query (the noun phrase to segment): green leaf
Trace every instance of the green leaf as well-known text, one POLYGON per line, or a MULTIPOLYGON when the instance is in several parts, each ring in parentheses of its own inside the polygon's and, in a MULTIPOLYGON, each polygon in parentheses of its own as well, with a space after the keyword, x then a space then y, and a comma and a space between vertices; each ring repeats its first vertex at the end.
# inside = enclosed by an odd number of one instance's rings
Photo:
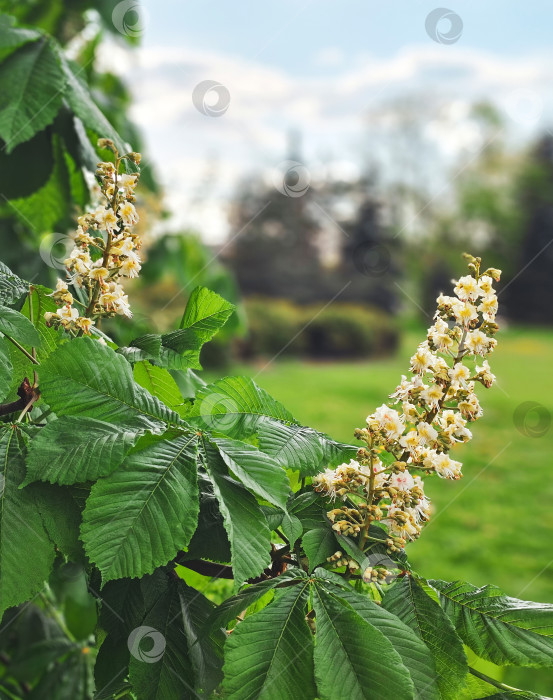
POLYGON ((144 429, 157 434, 163 432, 167 423, 180 424, 180 417, 134 381, 129 363, 110 348, 90 338, 82 337, 66 343, 54 351, 40 367, 40 389, 45 400, 58 416, 71 415, 81 415, 136 429, 144 429))
POLYGON ((212 485, 209 481, 210 492, 206 491, 205 479, 201 479, 200 512, 198 518, 198 526, 190 542, 187 552, 182 554, 180 558, 193 559, 205 558, 215 562, 226 563, 231 561, 231 552, 230 545, 217 499, 212 492, 212 485))
POLYGON ((225 627, 239 615, 265 595, 268 591, 272 590, 278 586, 287 585, 294 585, 295 582, 305 581, 306 577, 302 570, 285 572, 279 576, 246 586, 240 590, 237 594, 227 599, 214 610, 207 622, 207 626, 211 628, 218 627, 225 627))
POLYGON ((8 53, 26 43, 38 40, 42 36, 39 32, 33 29, 27 29, 14 26, 14 17, 7 15, 0 15, 0 60, 4 59, 8 53))
POLYGON ((26 601, 40 591, 49 575, 54 558, 54 548, 44 529, 43 524, 32 494, 25 489, 21 490, 19 486, 25 474, 23 439, 15 427, 8 425, 0 428, 0 614, 10 607, 26 601))
POLYGON ((220 683, 223 677, 222 671, 223 659, 223 646, 226 639, 225 633, 219 629, 206 634, 206 623, 215 608, 214 604, 193 588, 186 585, 183 581, 178 581, 178 587, 182 622, 187 642, 189 657, 194 671, 196 692, 207 697, 220 683))
POLYGON ((12 304, 20 298, 28 289, 27 283, 14 274, 4 263, 0 261, 0 304, 12 304))
POLYGON ((543 696, 527 691, 509 691, 500 693, 486 696, 478 700, 517 700, 515 699, 524 700, 552 700, 551 698, 543 696))
POLYGON ((184 700, 195 699, 193 668, 189 657, 187 639, 183 627, 181 601, 178 582, 172 581, 161 594, 140 625, 131 632, 128 641, 131 652, 129 668, 129 676, 138 700, 157 700, 176 698, 184 700))
POLYGON ((134 366, 133 371, 133 375, 136 382, 154 396, 158 398, 167 406, 178 413, 184 412, 184 402, 177 385, 170 373, 166 369, 153 365, 147 361, 138 361, 134 366))
POLYGON ((226 466, 214 445, 206 444, 204 448, 206 458, 205 467, 212 481, 214 493, 217 499, 231 547, 235 589, 251 578, 257 577, 271 564, 270 549, 270 531, 265 518, 255 499, 243 486, 228 475, 226 466))
POLYGON ((225 656, 223 689, 230 700, 248 700, 261 697, 267 700, 312 700, 316 695, 313 680, 313 639, 305 620, 305 611, 308 595, 309 582, 304 582, 282 592, 268 605, 259 612, 248 617, 236 626, 225 645, 225 656))
MULTIPOLYGON (((63 54, 60 48, 57 52, 64 78, 67 84, 64 95, 67 102, 75 114, 85 126, 99 136, 112 139, 121 154, 128 152, 130 148, 123 141, 119 135, 94 102, 87 86, 79 78, 63 54)), ((83 69, 75 68, 79 72, 83 69)))
POLYGON ((73 562, 85 562, 85 557, 80 537, 80 529, 82 514, 82 508, 77 499, 77 493, 75 489, 64 488, 48 484, 38 483, 25 487, 25 491, 33 496, 37 509, 40 514, 45 530, 54 546, 73 562))
POLYGON ((11 383, 13 370, 13 366, 10 359, 10 351, 8 341, 4 338, 0 338, 0 400, 2 400, 8 395, 11 383))
POLYGON ((281 523, 282 532, 287 539, 291 547, 293 547, 303 531, 303 527, 299 518, 287 512, 284 512, 281 523))
POLYGON ((329 593, 322 586, 314 586, 313 603, 316 615, 317 635, 314 658, 316 682, 322 700, 387 700, 394 698, 411 699, 415 698, 413 684, 399 654, 384 634, 344 603, 329 593))
MULTIPOLYGON (((31 320, 40 338, 40 344, 36 349, 37 360, 42 363, 46 358, 58 345, 66 340, 63 332, 46 326, 44 319, 44 312, 57 310, 56 304, 51 297, 46 296, 52 291, 45 287, 33 285, 20 313, 31 320)), ((13 367, 13 373, 9 396, 15 398, 16 392, 24 377, 32 378, 34 370, 38 369, 21 351, 10 343, 10 356, 13 367)), ((31 351, 31 346, 27 346, 26 350, 31 351)))
POLYGON ((328 507, 326 499, 313 490, 310 489, 303 493, 296 493, 290 501, 288 505, 288 512, 298 518, 301 521, 303 532, 323 526, 327 527, 328 521, 326 514, 328 507))
POLYGON ((356 456, 357 448, 337 443, 326 436, 310 428, 293 425, 288 425, 273 421, 262 421, 259 426, 258 434, 260 450, 270 455, 282 464, 285 468, 299 471, 301 477, 315 475, 324 467, 348 461, 356 456))
POLYGON ((89 653, 83 653, 81 648, 79 648, 61 663, 53 665, 41 678, 38 683, 27 697, 31 700, 43 700, 48 697, 54 700, 91 700, 94 693, 93 668, 93 660, 89 653))
POLYGON ((382 601, 382 607, 395 615, 416 633, 429 648, 435 660, 439 689, 444 700, 457 700, 466 682, 468 666, 463 646, 451 623, 439 605, 427 595, 420 585, 410 576, 406 576, 389 588, 382 601))
POLYGON ((193 290, 189 298, 179 328, 192 332, 205 343, 210 340, 224 325, 236 307, 214 292, 204 287, 199 286, 193 290))
POLYGON ((310 530, 303 535, 302 540, 302 545, 309 562, 311 572, 315 567, 324 562, 339 549, 336 539, 332 530, 330 527, 322 527, 310 530))
POLYGON ((201 347, 212 338, 225 323, 234 310, 234 306, 214 292, 203 287, 197 287, 192 293, 188 301, 179 329, 161 336, 162 347, 160 361, 164 366, 174 369, 201 369, 199 358, 201 347))
POLYGON ((21 313, 5 306, 0 306, 0 332, 13 338, 21 344, 25 345, 36 346, 40 345, 40 338, 37 331, 31 321, 21 313))
POLYGON ((62 96, 66 81, 60 68, 60 64, 49 40, 45 37, 21 47, 0 64, 0 82, 2 89, 0 96, 0 136, 6 143, 8 153, 20 143, 26 141, 53 121, 61 106, 62 96))
POLYGON ((134 430, 83 416, 66 416, 47 424, 30 444, 27 459, 27 483, 38 480, 65 485, 97 480, 100 476, 107 476, 122 463, 127 453, 144 430, 134 430))
POLYGON ((243 439, 255 433, 260 423, 266 419, 271 418, 285 422, 296 423, 292 415, 286 410, 284 406, 271 397, 268 393, 256 385, 250 377, 228 377, 199 389, 196 395, 196 399, 187 420, 207 429, 221 433, 229 437, 237 437, 243 439))
POLYGON ((259 448, 264 452, 270 455, 288 469, 299 470, 301 476, 316 474, 323 460, 324 454, 323 445, 316 430, 295 425, 288 425, 276 422, 261 422, 259 430, 259 448))
POLYGON ((40 337, 40 342, 37 347, 37 358, 41 361, 57 347, 60 343, 64 342, 67 336, 61 331, 47 327, 43 317, 46 312, 55 312, 58 308, 53 300, 49 295, 53 291, 46 287, 32 284, 27 299, 26 299, 21 311, 24 316, 32 320, 37 332, 40 337))
POLYGON ((286 510, 286 504, 291 491, 287 475, 283 468, 274 460, 250 444, 235 440, 225 439, 213 439, 213 442, 217 447, 224 462, 232 472, 249 490, 283 510, 286 510))
POLYGON ((468 583, 458 581, 451 583, 432 579, 429 584, 439 593, 441 605, 454 624, 456 630, 463 640, 477 655, 498 665, 539 666, 553 667, 553 605, 525 601, 506 596, 500 589, 494 586, 486 586, 479 588, 468 583))
POLYGON ((159 358, 161 347, 161 336, 158 334, 146 334, 135 339, 131 342, 130 346, 118 348, 117 352, 123 354, 129 362, 136 362, 143 360, 154 359, 159 358))
POLYGON ((439 700, 440 696, 437 683, 437 675, 434 659, 429 649, 415 632, 397 617, 369 599, 367 595, 361 595, 355 592, 349 587, 345 589, 325 581, 324 586, 326 590, 346 603, 367 622, 377 628, 392 644, 401 657, 403 663, 409 672, 415 688, 415 697, 419 700, 439 700))
POLYGON ((133 363, 148 360, 159 359, 161 348, 161 336, 158 334, 146 334, 133 340, 129 346, 119 347, 117 350, 118 353, 123 355, 129 362, 133 363))
POLYGON ((55 134, 52 138, 53 158, 53 168, 45 184, 27 196, 10 199, 8 203, 14 213, 25 228, 31 229, 35 235, 46 234, 57 228, 66 226, 69 220, 71 203, 69 181, 69 176, 60 139, 55 134))
POLYGON ((100 570, 104 582, 115 578, 141 576, 166 563, 188 544, 196 527, 199 508, 196 465, 197 447, 196 436, 187 434, 169 441, 161 439, 143 450, 130 454, 119 469, 93 486, 83 514, 82 537, 87 554, 100 570))

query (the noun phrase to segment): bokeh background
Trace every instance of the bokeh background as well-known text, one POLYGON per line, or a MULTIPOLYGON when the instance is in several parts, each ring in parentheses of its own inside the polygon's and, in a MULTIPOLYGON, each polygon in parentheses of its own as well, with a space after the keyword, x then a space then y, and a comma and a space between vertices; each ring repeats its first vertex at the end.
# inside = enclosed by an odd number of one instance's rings
MULTIPOLYGON (((435 516, 409 554, 416 568, 429 577, 497 584, 512 596, 553 603, 553 481, 550 474, 553 445, 553 51, 551 44, 552 4, 535 0, 516 5, 468 0, 443 9, 430 2, 399 0, 388 5, 366 0, 283 0, 278 3, 166 0, 124 1, 0 0, 1 10, 56 37, 100 108, 123 137, 144 154, 140 207, 147 262, 140 279, 128 286, 136 316, 125 326, 111 329, 123 343, 152 326, 162 330, 173 327, 192 288, 203 283, 239 305, 225 332, 204 349, 205 378, 238 373, 250 375, 305 423, 348 443, 366 415, 388 398, 432 318, 434 299, 463 271, 465 249, 504 271, 499 293, 501 334, 492 362, 498 385, 482 394, 485 416, 474 428, 474 440, 457 452, 465 468, 462 482, 427 481, 435 516)), ((75 127, 58 117, 52 126, 0 157, 0 242, 2 259, 23 277, 48 284, 59 275, 79 208, 88 204, 87 175, 66 158, 63 172, 55 154, 61 140, 69 148, 75 127)), ((546 671, 501 671, 487 667, 486 672, 535 691, 552 692, 553 675, 546 671)))

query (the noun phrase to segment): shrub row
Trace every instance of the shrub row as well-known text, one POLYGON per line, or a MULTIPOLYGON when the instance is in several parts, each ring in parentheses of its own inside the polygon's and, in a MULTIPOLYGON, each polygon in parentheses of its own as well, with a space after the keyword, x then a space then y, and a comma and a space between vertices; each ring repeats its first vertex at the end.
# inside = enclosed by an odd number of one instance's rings
POLYGON ((387 354, 396 350, 399 339, 399 333, 394 319, 380 310, 371 307, 348 303, 334 303, 321 310, 321 305, 299 306, 288 301, 253 297, 245 302, 249 331, 241 343, 240 352, 245 359, 276 354, 320 359, 373 357, 387 354))

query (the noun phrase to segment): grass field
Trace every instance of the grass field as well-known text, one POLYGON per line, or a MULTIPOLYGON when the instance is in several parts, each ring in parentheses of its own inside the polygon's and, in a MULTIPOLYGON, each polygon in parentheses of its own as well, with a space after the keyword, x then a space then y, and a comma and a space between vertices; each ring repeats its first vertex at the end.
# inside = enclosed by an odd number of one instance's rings
MULTIPOLYGON (((499 383, 488 390, 481 388, 480 394, 484 417, 471 426, 474 438, 470 443, 457 447, 453 456, 464 463, 463 480, 454 483, 433 477, 426 480, 426 490, 432 500, 434 513, 420 540, 407 548, 412 565, 424 576, 449 580, 462 579, 478 585, 494 583, 512 596, 553 603, 553 479, 551 473, 553 449, 553 427, 540 437, 531 437, 515 427, 514 412, 523 402, 538 401, 553 415, 553 330, 511 328, 500 332, 498 348, 489 360, 499 383)), ((398 356, 388 359, 358 363, 313 363, 286 361, 234 367, 231 374, 247 374, 290 410, 300 422, 328 433, 336 439, 351 442, 354 428, 363 425, 366 415, 386 400, 408 366, 408 359, 418 342, 425 338, 423 329, 416 334, 407 333, 398 356)), ((536 690, 553 691, 553 674, 541 671, 507 675, 510 681, 528 682, 530 676, 536 690)), ((527 425, 531 428, 534 415, 529 415, 527 425)))

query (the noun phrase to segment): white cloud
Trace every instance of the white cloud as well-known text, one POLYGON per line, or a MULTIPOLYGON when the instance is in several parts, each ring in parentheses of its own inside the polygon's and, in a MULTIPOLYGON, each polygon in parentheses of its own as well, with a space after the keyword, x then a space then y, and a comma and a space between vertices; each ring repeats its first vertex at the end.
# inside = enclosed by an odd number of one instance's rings
POLYGON ((531 55, 508 58, 455 46, 408 46, 389 58, 360 56, 346 64, 339 50, 329 47, 314 57, 315 64, 335 67, 329 76, 292 74, 274 67, 226 53, 160 46, 140 48, 131 54, 108 47, 109 65, 115 65, 130 83, 135 99, 132 115, 146 134, 149 151, 168 189, 169 201, 178 202, 177 221, 186 224, 193 208, 193 192, 199 202, 198 180, 209 160, 216 161, 209 188, 203 189, 218 212, 203 222, 206 236, 211 239, 221 237, 226 204, 240 178, 256 169, 272 167, 286 157, 287 133, 294 128, 302 134, 302 151, 310 169, 336 162, 358 168, 362 155, 386 151, 387 144, 407 123, 396 101, 403 101, 413 113, 411 126, 416 125, 430 158, 443 156, 449 163, 460 151, 476 151, 479 143, 478 129, 467 119, 471 102, 484 99, 495 102, 503 111, 507 127, 524 133, 543 125, 553 113, 551 102, 553 75, 549 56, 531 55), (221 118, 202 115, 192 103, 192 91, 200 81, 212 79, 227 87, 231 97, 229 108, 221 118))

